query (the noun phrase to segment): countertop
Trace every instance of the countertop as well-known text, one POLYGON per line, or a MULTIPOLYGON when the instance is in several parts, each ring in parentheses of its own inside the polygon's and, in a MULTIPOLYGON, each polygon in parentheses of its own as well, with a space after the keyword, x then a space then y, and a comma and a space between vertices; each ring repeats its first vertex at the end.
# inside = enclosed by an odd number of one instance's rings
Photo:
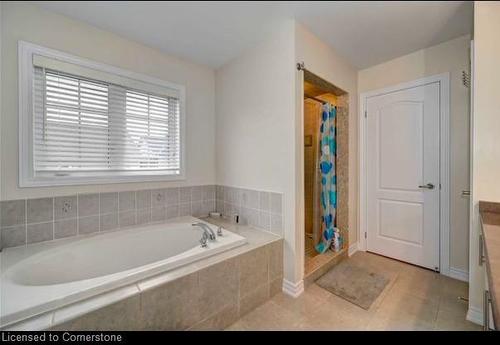
POLYGON ((484 245, 485 262, 488 275, 488 287, 490 292, 495 329, 500 329, 500 245, 500 203, 480 201, 479 204, 479 208, 482 225, 482 230, 484 245))

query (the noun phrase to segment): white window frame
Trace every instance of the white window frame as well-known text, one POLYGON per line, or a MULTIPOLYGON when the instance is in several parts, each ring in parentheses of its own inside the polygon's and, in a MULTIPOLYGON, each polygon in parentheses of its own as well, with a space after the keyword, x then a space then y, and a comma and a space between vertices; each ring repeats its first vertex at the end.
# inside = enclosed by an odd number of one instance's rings
POLYGON ((186 167, 185 150, 185 86, 169 82, 142 74, 126 70, 69 54, 23 41, 18 41, 19 106, 19 163, 19 187, 59 186, 68 185, 78 185, 110 183, 165 181, 184 180, 186 167), (33 81, 34 71, 33 54, 88 68, 101 72, 113 74, 118 76, 164 88, 177 91, 179 95, 180 115, 180 167, 179 174, 166 174, 162 171, 129 171, 117 172, 112 175, 106 174, 99 175, 94 172, 80 172, 63 176, 40 176, 35 174, 33 163, 33 110, 33 81))

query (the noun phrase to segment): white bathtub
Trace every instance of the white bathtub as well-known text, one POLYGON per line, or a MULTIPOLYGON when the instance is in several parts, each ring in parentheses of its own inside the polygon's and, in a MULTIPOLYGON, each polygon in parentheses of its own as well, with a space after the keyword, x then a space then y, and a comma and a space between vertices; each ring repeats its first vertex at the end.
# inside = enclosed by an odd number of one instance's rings
MULTIPOLYGON (((1 294, 0 317, 0 325, 5 326, 38 314, 44 313, 64 306, 141 280, 179 267, 236 247, 246 243, 245 238, 229 231, 223 229, 223 235, 214 242, 208 242, 208 248, 202 248, 199 243, 202 233, 201 228, 191 226, 192 222, 200 221, 191 217, 182 217, 171 223, 150 225, 139 228, 118 231, 77 239, 58 241, 23 247, 6 249, 0 255, 2 271, 0 285, 1 294)), ((218 231, 214 225, 209 225, 213 230, 218 231)))

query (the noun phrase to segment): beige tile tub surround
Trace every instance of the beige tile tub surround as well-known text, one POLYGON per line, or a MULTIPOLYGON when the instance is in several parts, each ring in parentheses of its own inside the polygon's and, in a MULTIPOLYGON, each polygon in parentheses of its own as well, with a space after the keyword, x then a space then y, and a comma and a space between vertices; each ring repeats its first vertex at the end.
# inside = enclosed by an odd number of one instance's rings
POLYGON ((182 187, 183 193, 190 193, 190 199, 181 203, 179 198, 180 188, 115 192, 105 193, 82 194, 50 198, 4 201, 0 202, 0 248, 12 247, 80 235, 86 235, 91 233, 109 231, 155 222, 162 222, 174 217, 181 216, 178 210, 183 209, 183 215, 203 216, 215 210, 215 185, 207 185, 203 186, 182 187))
POLYGON ((20 200, 8 200, 0 202, 0 248, 6 248, 99 232, 112 231, 155 222, 165 222, 172 218, 191 215, 195 217, 206 216, 211 212, 216 210, 227 215, 238 213, 243 223, 281 235, 283 226, 282 213, 282 194, 262 191, 211 185, 145 190, 84 194, 49 198, 43 198, 20 200))
POLYGON ((273 233, 281 236, 283 232, 283 195, 280 193, 265 191, 253 190, 228 186, 217 185, 216 190, 216 211, 228 216, 238 214, 240 218, 241 223, 269 231, 273 233))
MULTIPOLYGON (((283 275, 283 240, 274 235, 245 226, 228 224, 223 221, 217 221, 213 223, 222 224, 227 228, 246 237, 249 242, 243 246, 214 256, 202 261, 144 281, 136 284, 137 293, 124 293, 122 298, 109 305, 68 320, 62 320, 56 311, 54 320, 62 322, 49 327, 54 330, 221 330, 227 327, 281 291, 283 275)), ((59 315, 66 314, 62 310, 59 315)))

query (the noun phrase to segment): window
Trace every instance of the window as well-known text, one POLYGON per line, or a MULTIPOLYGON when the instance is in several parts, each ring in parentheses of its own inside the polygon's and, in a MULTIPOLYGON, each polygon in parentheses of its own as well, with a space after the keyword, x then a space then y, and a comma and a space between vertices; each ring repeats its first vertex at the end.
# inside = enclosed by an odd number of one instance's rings
POLYGON ((134 74, 111 67, 93 63, 61 53, 24 43, 19 44, 24 57, 20 69, 20 79, 29 82, 20 100, 20 106, 30 99, 30 106, 24 108, 26 113, 21 114, 22 134, 29 137, 22 140, 20 154, 21 186, 42 185, 85 184, 90 183, 179 179, 183 177, 183 88, 148 77, 134 74))

